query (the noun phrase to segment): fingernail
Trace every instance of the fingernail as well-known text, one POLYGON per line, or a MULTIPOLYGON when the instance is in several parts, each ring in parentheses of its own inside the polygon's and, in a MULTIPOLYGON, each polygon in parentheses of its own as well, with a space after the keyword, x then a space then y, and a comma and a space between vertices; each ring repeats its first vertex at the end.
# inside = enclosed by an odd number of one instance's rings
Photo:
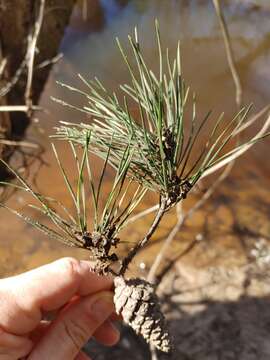
POLYGON ((113 295, 109 293, 105 294, 101 294, 100 297, 95 300, 91 307, 91 309, 92 311, 95 316, 96 317, 100 319, 104 319, 108 317, 114 310, 113 295))

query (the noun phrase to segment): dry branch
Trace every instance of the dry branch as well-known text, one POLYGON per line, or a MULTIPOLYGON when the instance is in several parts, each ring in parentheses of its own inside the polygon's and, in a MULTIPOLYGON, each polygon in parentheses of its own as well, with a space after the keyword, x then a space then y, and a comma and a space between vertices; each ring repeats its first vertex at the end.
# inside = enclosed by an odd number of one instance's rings
POLYGON ((5 69, 7 63, 7 59, 5 58, 4 57, 1 61, 0 66, 0 77, 1 77, 5 69))
POLYGON ((22 147, 35 148, 35 149, 39 148, 39 145, 31 142, 25 141, 14 141, 10 140, 0 139, 0 144, 2 144, 10 146, 18 146, 22 147))
POLYGON ((34 28, 33 34, 28 37, 27 61, 28 72, 25 93, 25 100, 26 106, 28 106, 31 115, 32 107, 32 83, 33 79, 34 63, 36 49, 37 45, 37 41, 39 36, 43 21, 44 16, 45 2, 47 0, 40 0, 40 6, 38 15, 35 23, 34 28))
MULTIPOLYGON (((0 112, 23 112, 27 113, 29 110, 29 106, 27 105, 12 105, 8 106, 2 105, 4 106, 0 106, 0 112)), ((42 110, 42 107, 38 106, 31 106, 31 109, 34 110, 42 110)))
POLYGON ((64 55, 62 54, 64 53, 60 53, 53 57, 53 58, 42 61, 41 63, 36 66, 35 65, 35 69, 41 69, 46 67, 47 66, 51 66, 49 65, 55 64, 60 60, 62 59, 64 55))
POLYGON ((242 101, 242 88, 240 80, 235 64, 234 56, 232 48, 228 29, 222 9, 220 5, 220 1, 218 0, 213 0, 213 2, 219 21, 223 36, 228 63, 232 76, 235 85, 236 93, 236 103, 239 109, 241 107, 242 101))
POLYGON ((130 224, 137 221, 138 220, 145 217, 146 216, 157 210, 158 210, 159 206, 159 204, 157 204, 144 210, 135 215, 128 220, 127 224, 130 224))
POLYGON ((26 64, 26 57, 25 57, 18 68, 15 72, 13 76, 7 84, 0 89, 0 97, 3 96, 7 95, 16 84, 20 78, 25 68, 26 64))

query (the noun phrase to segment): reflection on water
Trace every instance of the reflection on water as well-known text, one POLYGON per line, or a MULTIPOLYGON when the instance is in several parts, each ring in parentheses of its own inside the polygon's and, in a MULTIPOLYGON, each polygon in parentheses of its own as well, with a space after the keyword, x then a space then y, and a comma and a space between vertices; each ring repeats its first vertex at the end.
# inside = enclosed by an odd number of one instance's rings
MULTIPOLYGON (((47 134, 52 133, 52 127, 60 120, 80 121, 85 118, 80 113, 62 108, 50 100, 50 96, 63 98, 78 105, 83 101, 56 85, 55 81, 58 80, 81 86, 75 74, 81 73, 87 77, 98 76, 109 88, 117 91, 119 83, 128 81, 127 71, 122 61, 114 40, 117 35, 125 45, 127 36, 137 24, 144 48, 146 61, 156 70, 156 44, 154 40, 154 19, 158 18, 162 33, 162 39, 171 52, 176 48, 177 39, 181 38, 184 72, 186 81, 198 95, 198 111, 203 114, 210 109, 214 109, 214 115, 225 110, 228 117, 235 113, 234 88, 224 52, 224 47, 218 24, 211 1, 167 1, 159 0, 101 1, 93 0, 88 10, 88 22, 83 22, 80 18, 80 9, 76 8, 69 28, 63 41, 64 59, 54 67, 40 103, 51 113, 39 115, 41 125, 47 134)), ((269 139, 255 148, 239 162, 231 177, 205 209, 195 216, 189 228, 181 232, 181 241, 176 242, 177 250, 194 235, 207 229, 205 237, 211 244, 212 256, 215 258, 219 248, 228 250, 227 254, 241 258, 242 247, 232 229, 236 222, 237 226, 257 231, 265 236, 270 230, 268 225, 270 198, 268 187, 270 164, 266 160, 264 154, 269 151, 269 139), (253 218, 261 219, 254 223, 253 218)), ((244 90, 244 104, 254 102, 254 112, 268 104, 270 92, 269 82, 270 32, 269 9, 244 6, 237 2, 227 6, 225 14, 229 27, 238 68, 244 90)), ((1 246, 0 253, 2 261, 1 270, 2 274, 32 267, 63 255, 74 253, 59 245, 48 241, 37 232, 1 210, 1 246)), ((38 186, 46 192, 68 203, 62 181, 58 173, 47 139, 41 139, 47 149, 45 158, 50 165, 39 172, 38 186)), ((149 224, 143 220, 140 225, 128 230, 129 241, 136 241, 149 224)), ((10 203, 21 210, 28 201, 23 194, 17 193, 10 203)), ((172 215, 167 217, 162 228, 156 238, 161 240, 174 222, 172 215)), ((70 161, 70 156, 63 148, 62 143, 58 147, 67 166, 70 161)), ((150 262, 155 253, 149 248, 148 259, 150 262)), ((184 203, 189 205, 195 200, 191 197, 184 203)), ((144 206, 154 201, 150 196, 144 206)), ((207 252, 204 248, 204 256, 200 259, 205 259, 207 252)), ((36 136, 30 128, 30 136, 36 136)))

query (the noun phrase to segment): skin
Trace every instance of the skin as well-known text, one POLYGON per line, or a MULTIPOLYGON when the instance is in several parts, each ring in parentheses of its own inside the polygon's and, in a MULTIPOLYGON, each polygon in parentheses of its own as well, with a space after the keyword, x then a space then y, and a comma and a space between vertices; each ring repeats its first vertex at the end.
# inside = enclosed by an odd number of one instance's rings
POLYGON ((0 360, 15 360, 25 358, 29 360, 43 360, 47 359, 66 360, 79 360, 90 359, 80 350, 91 337, 106 345, 114 345, 119 339, 119 333, 112 323, 115 319, 112 289, 113 283, 112 278, 98 275, 92 272, 89 262, 79 261, 72 258, 64 258, 17 276, 0 280, 0 360), (48 317, 53 320, 44 320, 44 317, 48 317))

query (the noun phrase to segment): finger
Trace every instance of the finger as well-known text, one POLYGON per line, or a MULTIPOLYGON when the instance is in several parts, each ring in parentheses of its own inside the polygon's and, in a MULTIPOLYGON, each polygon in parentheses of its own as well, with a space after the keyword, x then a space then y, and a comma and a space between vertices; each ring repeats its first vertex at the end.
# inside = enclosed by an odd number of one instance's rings
POLYGON ((45 336, 48 330, 50 325, 51 325, 51 321, 46 321, 42 320, 38 326, 29 334, 29 337, 34 344, 38 343, 43 336, 45 336))
POLYGON ((65 304, 71 298, 75 295, 86 295, 110 289, 113 283, 112 278, 98 275, 91 271, 89 262, 81 261, 71 258, 64 258, 38 268, 23 274, 10 278, 0 280, 0 291, 2 312, 0 326, 9 332, 20 335, 30 332, 39 324, 42 316, 42 311, 48 311, 57 309, 65 304))
MULTIPOLYGON (((59 308, 58 310, 56 310, 44 313, 43 315, 43 319, 45 320, 52 321, 56 317, 59 312, 59 308)), ((121 314, 117 314, 115 311, 110 317, 110 320, 115 321, 122 321, 123 319, 121 314)), ((78 296, 74 296, 66 305, 67 306, 69 306, 69 304, 75 301, 79 298, 78 296)), ((63 309, 62 307, 60 310, 63 309)))
POLYGON ((111 316, 110 319, 110 320, 115 321, 122 321, 123 319, 121 314, 118 314, 114 312, 111 316))
MULTIPOLYGON (((111 346, 115 344, 119 341, 120 335, 119 331, 110 320, 107 320, 97 329, 93 335, 96 340, 104 345, 109 346, 111 346)), ((35 330, 31 333, 29 337, 34 344, 37 344, 41 339, 41 338, 45 336, 48 331, 49 327, 51 326, 51 322, 49 321, 42 321, 35 330)))
POLYGON ((113 295, 109 292, 100 292, 100 293, 82 298, 68 307, 60 313, 58 317, 49 328, 46 334, 35 347, 28 360, 43 360, 47 359, 68 360, 74 359, 78 354, 81 348, 97 330, 110 316, 114 312, 113 295))
POLYGON ((76 357, 75 360, 91 360, 91 358, 87 356, 84 352, 81 351, 76 357))
POLYGON ((120 339, 120 335, 119 331, 114 325, 111 321, 108 320, 105 322, 95 331, 94 336, 96 340, 104 345, 108 346, 112 346, 116 344, 119 340, 120 339))
POLYGON ((18 336, 11 334, 8 333, 1 329, 0 330, 0 359, 3 360, 12 360, 20 358, 25 356, 29 354, 33 345, 32 341, 25 337, 18 336))

